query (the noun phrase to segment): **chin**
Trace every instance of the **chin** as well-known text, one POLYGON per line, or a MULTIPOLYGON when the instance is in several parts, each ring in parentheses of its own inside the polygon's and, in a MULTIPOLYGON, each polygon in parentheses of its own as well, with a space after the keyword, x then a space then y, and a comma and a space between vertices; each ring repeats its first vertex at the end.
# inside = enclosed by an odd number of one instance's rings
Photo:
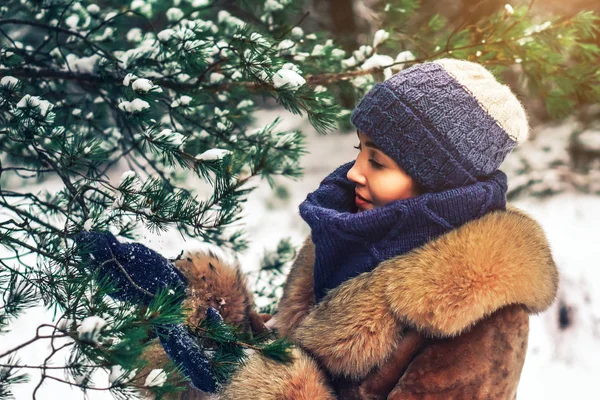
POLYGON ((371 205, 368 206, 364 208, 358 207, 357 206, 358 212, 362 212, 370 210, 372 210, 374 207, 371 205))

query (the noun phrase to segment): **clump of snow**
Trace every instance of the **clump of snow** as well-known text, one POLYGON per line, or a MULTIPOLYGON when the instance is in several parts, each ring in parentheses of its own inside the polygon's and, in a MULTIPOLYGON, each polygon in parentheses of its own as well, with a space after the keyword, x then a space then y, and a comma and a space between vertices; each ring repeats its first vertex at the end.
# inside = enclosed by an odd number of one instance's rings
POLYGON ((393 69, 399 70, 403 69, 406 63, 413 61, 416 59, 414 55, 411 51, 403 51, 398 54, 395 59, 394 62, 400 64, 395 65, 393 69))
POLYGON ((84 222, 83 226, 84 230, 88 231, 92 230, 93 226, 93 221, 92 219, 88 219, 84 222))
POLYGON ((140 78, 135 80, 132 84, 132 89, 138 92, 147 92, 151 90, 155 85, 153 85, 152 81, 149 80, 144 78, 140 78))
POLYGON ((27 106, 39 108, 40 114, 44 117, 46 116, 47 112, 53 108, 53 105, 49 101, 40 99, 40 96, 33 96, 26 94, 16 105, 17 108, 26 108, 27 106))
POLYGON ((373 47, 376 48, 382 43, 389 38, 389 33, 383 29, 380 29, 375 33, 373 43, 373 47))
POLYGON ((144 386, 149 387, 162 387, 165 382, 166 382, 167 378, 166 374, 163 369, 153 369, 147 376, 145 381, 144 386))
MULTIPOLYGON (((93 74, 101 58, 101 56, 97 54, 91 55, 93 56, 79 58, 74 54, 69 54, 66 56, 66 60, 71 70, 77 72, 89 74, 93 74)), ((65 65, 64 70, 69 70, 65 65)))
POLYGON ((196 156, 195 159, 201 161, 212 161, 220 159, 232 153, 231 152, 231 151, 224 149, 215 148, 206 151, 196 156))
POLYGON ((286 70, 291 70, 299 74, 302 74, 302 72, 299 67, 296 64, 289 62, 282 65, 281 69, 286 70))
POLYGON ((124 111, 130 113, 137 113, 147 109, 151 107, 150 106, 149 103, 141 99, 137 98, 130 102, 128 101, 124 101, 119 104, 119 108, 124 111))
MULTIPOLYGON (((394 58, 393 60, 392 57, 385 55, 374 54, 362 64, 361 69, 366 70, 391 66, 394 62, 394 58)), ((388 73, 391 77, 391 68, 385 68, 384 74, 386 75, 386 79, 389 78, 388 73)))
POLYGON ((128 374, 126 376, 126 370, 119 365, 115 365, 111 367, 110 373, 108 378, 110 385, 114 385, 115 383, 124 384, 129 382, 134 379, 137 372, 137 370, 133 370, 128 374))
POLYGON ((304 36, 304 32, 302 28, 300 27, 294 27, 291 32, 292 37, 295 39, 300 39, 304 36))
POLYGON ((152 35, 147 35, 142 42, 126 51, 115 51, 114 53, 117 58, 123 63, 123 68, 127 69, 129 64, 133 64, 137 60, 141 58, 145 58, 152 59, 159 56, 160 50, 160 46, 156 46, 156 41, 152 35))
POLYGON ((369 85, 373 84, 373 79, 371 75, 364 76, 363 74, 363 76, 359 76, 353 79, 352 80, 351 82, 354 87, 359 88, 369 89, 369 85))
POLYGON ((331 52, 331 57, 334 59, 341 59, 345 57, 346 53, 343 49, 333 49, 331 52))
POLYGON ((180 133, 167 128, 160 131, 160 132, 156 133, 151 136, 154 140, 161 141, 167 141, 171 145, 177 147, 181 146, 185 139, 185 136, 180 133))
POLYGON ((231 75, 231 79, 235 80, 239 80, 239 79, 243 78, 241 71, 237 70, 231 75))
POLYGON ((253 32, 250 36, 250 39, 251 41, 257 43, 255 44, 267 45, 269 44, 267 40, 266 40, 264 36, 257 32, 253 32))
POLYGON ((195 34, 193 30, 183 27, 175 32, 175 37, 180 40, 184 41, 193 39, 195 36, 195 34))
POLYGON ((66 25, 72 29, 75 29, 77 26, 79 22, 79 16, 75 14, 72 14, 72 15, 65 19, 64 21, 66 25))
POLYGON ((218 23, 219 22, 234 28, 243 28, 246 26, 245 22, 236 17, 233 16, 228 12, 224 10, 220 10, 217 16, 218 23))
POLYGON ((13 86, 13 87, 17 85, 19 81, 20 80, 12 76, 4 76, 0 81, 0 87, 6 87, 13 86))
POLYGON ((284 39, 278 44, 278 48, 280 52, 281 55, 292 55, 295 53, 294 48, 297 44, 293 41, 288 39, 284 39))
POLYGON ((78 336, 80 340, 97 344, 101 331, 107 324, 106 320, 100 317, 96 316, 91 316, 84 319, 81 324, 78 328, 78 336))
POLYGON ((89 4, 86 9, 88 13, 95 15, 100 13, 100 8, 98 5, 94 4, 89 4))
POLYGON ((133 0, 131 3, 130 7, 131 9, 139 12, 148 18, 152 17, 152 4, 146 0, 133 0))
POLYGON ((114 28, 112 27, 106 27, 101 35, 97 36, 95 39, 98 41, 103 41, 108 39, 111 38, 114 33, 114 28))
POLYGON ((112 19, 118 15, 118 13, 114 11, 110 11, 112 12, 107 13, 104 18, 104 21, 108 21, 112 19))
POLYGON ((211 84, 215 84, 219 83, 224 80, 225 76, 224 75, 220 73, 214 72, 215 73, 211 73, 210 76, 209 80, 211 84))
POLYGON ((215 107, 214 112, 216 114, 214 115, 222 118, 229 114, 229 110, 222 110, 218 107, 215 107))
POLYGON ((132 79, 133 80, 134 80, 138 78, 137 76, 131 73, 128 73, 123 80, 123 85, 128 87, 132 79))
POLYGON ((306 83, 306 80, 295 71, 290 69, 281 69, 273 75, 273 81, 275 88, 280 88, 284 87, 293 91, 297 90, 299 88, 306 83))
MULTIPOLYGON (((364 62, 360 69, 367 70, 374 68, 379 68, 387 66, 391 66, 394 62, 392 58, 386 55, 375 54, 364 62)), ((384 77, 386 79, 388 79, 393 75, 391 67, 383 69, 384 77)))
POLYGON ((181 106, 188 106, 192 100, 192 97, 191 97, 187 95, 184 95, 179 98, 180 99, 175 100, 171 103, 171 107, 174 108, 181 106))
POLYGON ((166 29, 164 30, 163 30, 157 34, 157 38, 162 42, 167 42, 176 34, 175 30, 171 29, 166 29))
POLYGON ((357 62, 361 62, 365 60, 367 56, 371 55, 374 49, 370 46, 363 45, 359 47, 359 49, 354 51, 353 54, 357 62))
POLYGON ((284 6, 276 0, 266 0, 264 4, 264 8, 265 12, 270 12, 282 10, 284 6))
POLYGON ((137 42, 141 41, 143 37, 143 33, 141 29, 139 28, 133 28, 128 31, 128 32, 126 36, 127 41, 132 42, 137 42))
POLYGON ((341 63, 343 68, 351 68, 357 65, 357 61, 354 56, 352 56, 347 59, 342 60, 341 63))
POLYGON ((255 104, 254 103, 253 101, 248 99, 244 99, 237 105, 237 109, 242 109, 251 107, 255 104))
POLYGON ((323 55, 324 46, 320 44, 316 44, 310 54, 312 56, 318 56, 323 55))
POLYGON ((173 8, 169 8, 166 12, 166 15, 167 19, 171 22, 180 20, 184 15, 183 11, 180 9, 175 7, 171 7, 173 8))

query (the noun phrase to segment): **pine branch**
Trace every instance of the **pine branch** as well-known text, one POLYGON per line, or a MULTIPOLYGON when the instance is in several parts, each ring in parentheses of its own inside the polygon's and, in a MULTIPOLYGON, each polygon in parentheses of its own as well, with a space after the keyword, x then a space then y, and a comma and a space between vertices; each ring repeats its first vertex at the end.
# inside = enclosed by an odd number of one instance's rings
POLYGON ((118 63, 118 61, 111 53, 103 49, 95 43, 87 39, 87 37, 80 34, 81 33, 57 26, 53 26, 41 23, 36 21, 15 19, 0 19, 0 26, 9 24, 31 26, 45 29, 49 31, 53 31, 57 33, 64 33, 68 35, 75 36, 81 39, 89 46, 93 49, 100 53, 104 56, 118 63))

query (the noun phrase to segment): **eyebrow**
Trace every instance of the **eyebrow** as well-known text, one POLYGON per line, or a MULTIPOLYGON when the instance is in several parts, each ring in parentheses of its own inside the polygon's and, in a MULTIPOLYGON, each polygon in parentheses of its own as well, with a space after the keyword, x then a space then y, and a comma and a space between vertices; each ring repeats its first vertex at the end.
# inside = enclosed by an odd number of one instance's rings
POLYGON ((366 141, 365 144, 366 147, 375 148, 373 149, 380 150, 372 141, 366 141))
MULTIPOLYGON (((367 139, 365 142, 365 147, 369 147, 374 149, 379 150, 381 151, 377 145, 370 140, 367 139)), ((361 137, 359 135, 360 132, 357 129, 357 136, 361 137)))

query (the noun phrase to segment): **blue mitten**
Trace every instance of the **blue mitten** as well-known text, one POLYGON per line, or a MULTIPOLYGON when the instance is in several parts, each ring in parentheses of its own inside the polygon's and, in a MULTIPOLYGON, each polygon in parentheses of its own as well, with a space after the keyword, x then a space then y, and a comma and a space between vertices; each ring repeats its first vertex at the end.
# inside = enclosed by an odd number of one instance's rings
POLYGON ((92 270, 99 270, 99 275, 101 279, 108 276, 110 280, 118 290, 110 295, 114 298, 123 301, 132 301, 147 305, 151 302, 154 294, 160 289, 172 289, 176 291, 183 291, 187 285, 187 281, 183 274, 178 270, 166 259, 156 252, 138 243, 119 243, 115 237, 109 232, 82 232, 75 238, 79 254, 92 270))
MULTIPOLYGON (((189 332, 187 328, 181 325, 176 325, 159 330, 159 339, 166 353, 175 364, 180 366, 185 374, 191 381, 194 387, 202 391, 214 393, 217 389, 217 383, 211 371, 211 365, 204 353, 203 349, 198 343, 196 338, 189 332)), ((216 321, 222 322, 222 318, 216 309, 209 307, 206 313, 206 319, 216 321)))

